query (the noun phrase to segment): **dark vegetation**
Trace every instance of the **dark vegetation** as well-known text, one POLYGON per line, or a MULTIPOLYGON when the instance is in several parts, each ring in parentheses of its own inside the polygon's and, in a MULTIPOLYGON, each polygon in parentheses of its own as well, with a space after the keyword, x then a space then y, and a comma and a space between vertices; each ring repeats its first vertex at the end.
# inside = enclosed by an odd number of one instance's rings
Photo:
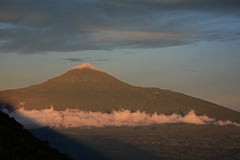
POLYGON ((61 153, 57 150, 49 147, 49 145, 47 141, 41 141, 34 137, 31 132, 28 131, 24 129, 22 125, 18 123, 15 119, 9 117, 7 114, 0 112, 0 159, 3 160, 57 160, 70 160, 70 158, 66 155, 61 153))

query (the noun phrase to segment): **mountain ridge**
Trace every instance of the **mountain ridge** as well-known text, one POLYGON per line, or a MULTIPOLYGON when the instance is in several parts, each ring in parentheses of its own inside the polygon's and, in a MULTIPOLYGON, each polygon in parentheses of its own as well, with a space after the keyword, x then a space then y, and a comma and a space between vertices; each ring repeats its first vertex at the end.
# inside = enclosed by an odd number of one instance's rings
POLYGON ((115 110, 127 109, 133 112, 138 110, 145 111, 148 113, 155 113, 153 112, 168 114, 176 113, 185 114, 194 109, 197 115, 205 115, 220 120, 231 120, 236 122, 240 122, 240 113, 213 103, 180 93, 168 90, 164 90, 157 88, 150 88, 134 86, 121 81, 99 69, 96 69, 87 63, 76 67, 59 76, 50 79, 42 83, 24 88, 12 90, 0 91, 0 99, 4 102, 10 104, 16 108, 21 107, 25 107, 25 109, 42 109, 50 107, 48 106, 53 106, 55 110, 64 110, 67 108, 75 108, 86 111, 97 111, 109 113, 115 110))

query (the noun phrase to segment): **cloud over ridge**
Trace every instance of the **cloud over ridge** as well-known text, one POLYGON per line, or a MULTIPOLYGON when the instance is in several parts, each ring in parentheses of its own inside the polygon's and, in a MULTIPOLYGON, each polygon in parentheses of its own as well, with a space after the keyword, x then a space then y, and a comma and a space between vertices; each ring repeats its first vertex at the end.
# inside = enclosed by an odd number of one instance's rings
POLYGON ((76 109, 67 109, 64 111, 57 111, 52 108, 40 110, 25 110, 23 107, 13 112, 3 109, 2 111, 9 114, 10 116, 15 118, 19 122, 24 125, 25 128, 35 128, 44 127, 48 126, 54 128, 60 128, 83 127, 93 127, 116 126, 145 126, 154 124, 173 123, 186 123, 200 125, 210 124, 217 125, 235 125, 240 127, 240 124, 228 120, 224 121, 220 120, 218 121, 205 115, 199 116, 195 114, 194 109, 184 116, 173 113, 172 115, 156 114, 158 113, 151 114, 144 112, 139 111, 135 112, 128 110, 113 111, 110 113, 92 112, 88 112, 76 109))

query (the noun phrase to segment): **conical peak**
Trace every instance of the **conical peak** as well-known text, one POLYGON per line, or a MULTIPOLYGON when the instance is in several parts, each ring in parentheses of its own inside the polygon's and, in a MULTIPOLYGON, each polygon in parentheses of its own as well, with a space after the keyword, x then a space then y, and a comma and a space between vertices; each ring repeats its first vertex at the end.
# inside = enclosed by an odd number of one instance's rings
POLYGON ((103 72, 103 71, 92 65, 88 63, 83 63, 85 64, 82 64, 72 68, 71 70, 80 69, 87 69, 85 68, 90 69, 96 71, 98 71, 103 72))

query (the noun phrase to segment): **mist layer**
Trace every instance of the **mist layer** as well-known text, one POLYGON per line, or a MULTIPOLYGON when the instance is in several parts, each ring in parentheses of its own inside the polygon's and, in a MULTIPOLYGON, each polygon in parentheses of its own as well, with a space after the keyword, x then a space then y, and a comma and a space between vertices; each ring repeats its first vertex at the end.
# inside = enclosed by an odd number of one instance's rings
POLYGON ((192 110, 187 114, 183 116, 182 115, 173 113, 172 115, 156 114, 158 113, 151 114, 144 112, 139 111, 135 112, 131 112, 130 110, 126 110, 114 111, 110 113, 92 112, 88 112, 76 109, 67 109, 64 111, 57 111, 52 108, 40 110, 25 110, 23 107, 17 110, 12 112, 3 109, 2 111, 9 114, 10 117, 13 117, 19 122, 26 128, 34 128, 45 127, 60 128, 83 127, 93 127, 116 126, 145 126, 154 124, 173 123, 186 123, 200 125, 210 124, 215 125, 235 125, 240 127, 240 124, 233 122, 229 120, 225 121, 220 120, 218 121, 205 115, 199 116, 195 114, 194 110, 192 110))

